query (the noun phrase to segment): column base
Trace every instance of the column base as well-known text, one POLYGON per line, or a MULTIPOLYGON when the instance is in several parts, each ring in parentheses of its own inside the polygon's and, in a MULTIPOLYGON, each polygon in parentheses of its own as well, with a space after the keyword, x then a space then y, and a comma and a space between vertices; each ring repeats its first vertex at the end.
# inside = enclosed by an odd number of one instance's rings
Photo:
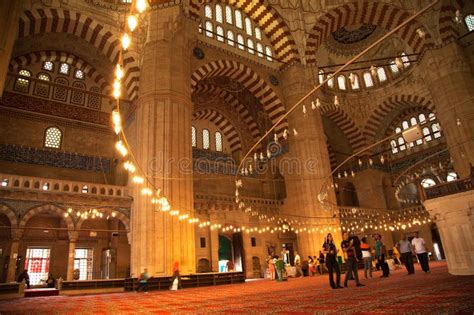
POLYGON ((474 190, 469 191, 441 197, 425 201, 424 205, 434 220, 439 230, 448 266, 449 273, 453 275, 474 275, 474 217, 473 213, 474 201, 474 190))

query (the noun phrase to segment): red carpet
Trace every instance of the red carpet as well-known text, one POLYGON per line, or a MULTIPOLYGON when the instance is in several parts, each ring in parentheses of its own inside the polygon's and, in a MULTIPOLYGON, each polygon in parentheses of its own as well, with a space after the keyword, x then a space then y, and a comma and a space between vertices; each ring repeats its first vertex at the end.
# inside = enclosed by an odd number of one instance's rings
POLYGON ((393 271, 389 279, 379 279, 380 272, 373 273, 375 278, 361 281, 367 286, 358 289, 351 280, 347 289, 333 290, 328 286, 327 275, 307 278, 291 279, 287 282, 277 283, 266 280, 254 281, 243 284, 187 289, 176 292, 158 291, 147 293, 125 293, 67 297, 63 296, 51 297, 25 298, 6 301, 0 301, 0 314, 7 314, 165 314, 174 313, 189 314, 196 313, 255 314, 268 313, 291 314, 339 314, 343 313, 360 314, 474 314, 474 276, 461 277, 449 275, 445 263, 431 263, 431 274, 424 274, 417 268, 415 276, 408 276, 404 270, 393 271))

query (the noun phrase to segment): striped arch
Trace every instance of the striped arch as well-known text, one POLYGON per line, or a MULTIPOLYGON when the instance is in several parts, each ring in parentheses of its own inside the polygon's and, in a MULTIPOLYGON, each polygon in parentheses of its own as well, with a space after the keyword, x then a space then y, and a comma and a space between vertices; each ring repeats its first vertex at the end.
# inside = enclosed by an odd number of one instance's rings
POLYGON ((204 108, 206 109, 201 109, 193 113, 193 121, 205 120, 209 121, 216 125, 223 133, 227 140, 229 144, 231 152, 238 151, 242 149, 242 145, 240 137, 237 131, 231 122, 222 114, 216 110, 212 109, 204 108))
MULTIPOLYGON (((130 220, 128 216, 124 214, 120 211, 115 211, 116 214, 115 217, 117 219, 124 225, 127 232, 131 231, 130 230, 130 220)), ((80 230, 82 226, 82 224, 87 220, 83 218, 80 218, 77 223, 76 228, 77 226, 77 230, 80 230)))
MULTIPOLYGON (((18 36, 20 38, 42 33, 65 33, 74 35, 83 39, 93 45, 115 65, 119 61, 120 41, 117 35, 111 32, 106 30, 104 26, 98 23, 91 18, 78 12, 56 8, 35 8, 37 9, 27 10, 20 16, 18 36)), ((124 85, 128 93, 129 98, 132 100, 137 96, 139 79, 139 69, 137 61, 133 58, 129 52, 125 52, 123 59, 123 64, 125 72, 124 85)))
POLYGON ((384 101, 374 110, 372 114, 369 118, 366 124, 364 131, 364 135, 366 139, 367 143, 373 143, 375 140, 377 131, 381 131, 379 129, 384 118, 388 115, 395 109, 403 107, 417 107, 422 106, 427 108, 432 111, 434 111, 434 107, 433 103, 429 100, 425 98, 420 96, 406 95, 398 95, 390 97, 384 101))
MULTIPOLYGON (((236 61, 222 60, 217 61, 213 61, 205 65, 194 71, 191 77, 191 84, 193 91, 195 88, 199 81, 209 78, 221 76, 229 77, 242 84, 259 100, 270 119, 273 124, 281 117, 285 114, 285 110, 284 106, 276 94, 266 81, 264 80, 250 68, 236 61)), ((281 134, 288 126, 288 122, 285 120, 277 126, 275 132, 281 134)))
POLYGON ((26 55, 16 57, 10 61, 9 67, 9 71, 16 72, 22 68, 29 66, 29 65, 46 61, 60 62, 64 62, 82 70, 89 77, 100 87, 102 92, 105 93, 107 92, 108 83, 102 75, 96 71, 96 69, 86 62, 73 54, 59 51, 36 51, 38 52, 33 52, 26 55))
POLYGON ((198 84, 194 92, 205 95, 214 95, 222 98, 227 104, 233 106, 239 114, 241 118, 245 123, 248 127, 250 132, 253 137, 254 141, 256 142, 260 139, 261 135, 260 131, 256 122, 245 106, 230 92, 226 90, 214 85, 202 84, 198 84))
POLYGON ((439 31, 442 43, 445 43, 453 41, 457 39, 460 35, 460 29, 459 25, 455 21, 455 16, 456 10, 461 10, 464 6, 464 0, 458 0, 454 1, 450 0, 443 0, 440 10, 439 21, 439 31))
MULTIPOLYGON (((316 53, 319 47, 331 33, 347 25, 357 25, 365 23, 369 23, 388 30, 393 29, 411 16, 409 12, 385 3, 373 1, 358 1, 345 4, 334 9, 321 16, 315 24, 309 36, 307 46, 306 55, 308 63, 314 63, 316 53)), ((416 30, 423 25, 417 21, 413 21, 396 33, 416 52, 421 51, 429 47, 433 46, 433 42, 428 32, 424 40, 417 35, 416 30)))
POLYGON ((357 152, 362 149, 365 145, 365 140, 362 133, 347 113, 331 104, 332 105, 326 105, 321 108, 321 112, 334 122, 342 131, 347 138, 351 146, 353 153, 357 152))
MULTIPOLYGON (((270 41, 275 51, 276 58, 287 65, 288 64, 299 61, 298 50, 296 44, 288 27, 276 10, 269 5, 266 0, 255 0, 251 1, 239 0, 224 0, 223 2, 243 11, 260 27, 270 41)), ((202 19, 200 11, 202 6, 206 3, 212 2, 209 0, 190 0, 190 8, 189 12, 190 16, 198 20, 202 19)))
POLYGON ((48 213, 53 213, 65 220, 67 227, 69 231, 73 231, 75 228, 74 222, 70 216, 65 217, 66 210, 57 206, 53 205, 45 205, 36 207, 30 209, 24 214, 19 223, 19 228, 23 228, 25 227, 27 222, 33 217, 38 214, 47 212, 48 213))
POLYGON ((10 222, 11 227, 17 227, 18 225, 18 219, 13 209, 8 206, 4 204, 0 204, 0 213, 1 213, 7 216, 10 222))

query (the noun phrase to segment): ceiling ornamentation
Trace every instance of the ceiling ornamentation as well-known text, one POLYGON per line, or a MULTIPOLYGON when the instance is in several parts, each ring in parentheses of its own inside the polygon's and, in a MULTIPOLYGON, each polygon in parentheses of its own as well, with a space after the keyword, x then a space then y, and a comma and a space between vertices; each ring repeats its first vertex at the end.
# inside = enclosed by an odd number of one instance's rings
POLYGON ((363 24, 356 28, 352 30, 346 27, 342 27, 334 32, 332 33, 332 37, 338 42, 342 44, 352 44, 357 43, 362 41, 371 35, 376 29, 376 25, 370 24, 363 24))

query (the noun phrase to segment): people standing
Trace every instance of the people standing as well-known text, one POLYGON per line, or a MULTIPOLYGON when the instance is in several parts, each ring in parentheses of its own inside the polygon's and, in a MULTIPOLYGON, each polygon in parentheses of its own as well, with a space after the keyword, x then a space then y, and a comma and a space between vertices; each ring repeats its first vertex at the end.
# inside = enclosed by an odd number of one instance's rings
POLYGON ((413 252, 411 244, 408 240, 405 234, 403 234, 401 239, 397 244, 396 246, 400 253, 402 262, 404 263, 409 275, 414 274, 415 272, 413 262, 412 252, 413 252))
POLYGON ((419 237, 419 233, 415 231, 415 236, 412 240, 412 245, 414 249, 414 251, 417 256, 422 269, 425 273, 429 273, 430 272, 429 263, 428 253, 427 253, 425 240, 423 238, 419 237))
POLYGON ((344 287, 347 287, 350 276, 352 274, 357 287, 365 286, 360 283, 358 276, 358 269, 357 262, 356 251, 354 243, 354 239, 350 240, 349 233, 345 231, 343 235, 344 239, 341 243, 341 247, 346 255, 346 266, 347 270, 344 281, 344 287))
POLYGON ((333 239, 332 234, 328 233, 326 237, 322 249, 322 253, 326 254, 325 262, 329 272, 329 280, 330 286, 334 289, 338 289, 343 287, 340 284, 340 270, 339 265, 336 258, 338 251, 334 243, 333 239), (336 282, 334 282, 334 272, 336 272, 336 282))
MULTIPOLYGON (((324 271, 324 269, 328 270, 325 263, 325 257, 321 250, 320 252, 319 250, 319 256, 318 261, 319 259, 319 264, 318 266, 320 274, 323 275, 324 271)), ((316 259, 316 256, 315 257, 316 259)))
POLYGON ((270 278, 271 280, 275 280, 275 261, 274 257, 269 256, 268 262, 268 266, 270 274, 270 278))
POLYGON ((303 272, 301 266, 301 260, 300 256, 297 251, 295 251, 294 264, 296 271, 295 276, 298 276, 303 277, 303 272))
POLYGON ((22 282, 24 279, 27 289, 30 289, 30 281, 28 271, 29 270, 25 269, 24 270, 18 277, 17 282, 22 282))
POLYGON ((275 266, 277 274, 277 279, 275 279, 279 282, 283 281, 283 275, 285 268, 285 263, 282 259, 281 257, 277 257, 277 259, 275 263, 275 266))
POLYGON ((389 268, 387 263, 385 260, 384 246, 381 240, 382 236, 380 234, 376 234, 375 237, 376 243, 375 245, 377 262, 378 262, 380 267, 382 268, 383 274, 381 277, 384 278, 389 277, 389 268))
POLYGON ((363 237, 361 241, 361 245, 360 246, 362 254, 362 258, 364 262, 364 275, 367 280, 368 277, 368 273, 371 279, 372 277, 372 258, 371 249, 367 241, 367 237, 363 237))
POLYGON ((179 262, 175 261, 173 265, 173 275, 171 280, 170 289, 171 290, 175 291, 182 288, 181 283, 181 281, 179 269, 179 262))

